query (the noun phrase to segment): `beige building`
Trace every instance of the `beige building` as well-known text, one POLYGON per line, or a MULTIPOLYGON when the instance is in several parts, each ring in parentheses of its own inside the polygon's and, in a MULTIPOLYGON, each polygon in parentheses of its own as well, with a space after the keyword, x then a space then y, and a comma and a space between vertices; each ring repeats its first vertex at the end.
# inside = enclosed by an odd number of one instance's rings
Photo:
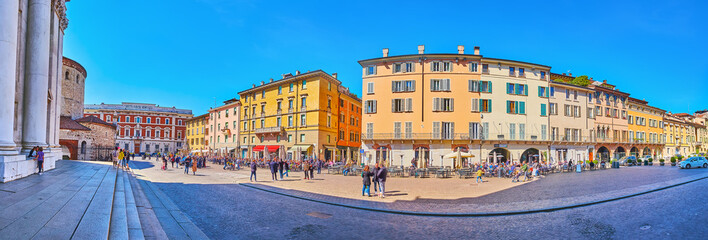
POLYGON ((224 101, 224 105, 209 110, 209 117, 207 121, 207 126, 209 130, 205 137, 208 139, 206 146, 211 154, 218 156, 237 156, 240 143, 239 140, 239 129, 241 106, 241 101, 236 98, 224 101))
POLYGON ((559 162, 574 161, 572 162, 584 161, 591 158, 594 151, 594 130, 595 118, 594 114, 595 110, 593 98, 594 92, 592 89, 563 82, 555 81, 550 82, 549 107, 550 133, 551 146, 550 158, 559 162))
POLYGON ((543 156, 540 152, 549 150, 548 141, 548 75, 550 67, 526 62, 482 57, 477 46, 472 54, 465 54, 465 46, 458 46, 458 54, 425 54, 425 47, 420 45, 417 54, 388 56, 388 49, 383 49, 383 57, 358 61, 363 69, 363 147, 367 163, 383 161, 390 165, 400 165, 409 166, 411 162, 421 166, 453 166, 458 167, 481 161, 502 161, 537 160, 543 156))

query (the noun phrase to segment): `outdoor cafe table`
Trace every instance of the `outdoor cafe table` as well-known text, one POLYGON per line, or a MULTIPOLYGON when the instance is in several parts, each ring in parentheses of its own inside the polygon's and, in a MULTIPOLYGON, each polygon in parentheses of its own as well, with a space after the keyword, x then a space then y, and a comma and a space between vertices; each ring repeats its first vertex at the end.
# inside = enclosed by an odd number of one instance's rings
POLYGON ((435 171, 436 173, 436 177, 440 177, 444 178, 449 176, 450 170, 448 169, 439 169, 435 171))
POLYGON ((341 174, 342 172, 342 167, 340 166, 333 166, 329 168, 328 169, 328 173, 331 174, 341 174))
POLYGON ((420 168, 416 169, 417 178, 418 177, 422 178, 423 177, 427 177, 428 174, 427 169, 423 168, 420 168))

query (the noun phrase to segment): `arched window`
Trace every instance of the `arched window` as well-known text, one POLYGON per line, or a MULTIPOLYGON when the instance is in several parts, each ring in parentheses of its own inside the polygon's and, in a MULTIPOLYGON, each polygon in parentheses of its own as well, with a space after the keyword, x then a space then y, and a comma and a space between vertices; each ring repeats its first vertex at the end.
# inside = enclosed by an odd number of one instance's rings
POLYGON ((78 73, 76 76, 76 83, 80 83, 79 82, 80 75, 78 73))
POLYGON ((87 145, 86 141, 82 141, 81 145, 81 149, 80 150, 81 154, 85 154, 86 152, 86 145, 87 145))
POLYGON ((65 74, 65 80, 70 80, 69 77, 69 71, 66 71, 65 74))

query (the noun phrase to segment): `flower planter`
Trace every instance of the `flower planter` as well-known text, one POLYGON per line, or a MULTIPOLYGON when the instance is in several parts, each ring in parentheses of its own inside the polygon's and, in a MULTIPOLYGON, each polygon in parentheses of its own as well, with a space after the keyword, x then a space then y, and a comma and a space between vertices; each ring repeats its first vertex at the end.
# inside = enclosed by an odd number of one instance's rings
POLYGON ((664 162, 660 162, 660 166, 664 166, 666 164, 664 162))

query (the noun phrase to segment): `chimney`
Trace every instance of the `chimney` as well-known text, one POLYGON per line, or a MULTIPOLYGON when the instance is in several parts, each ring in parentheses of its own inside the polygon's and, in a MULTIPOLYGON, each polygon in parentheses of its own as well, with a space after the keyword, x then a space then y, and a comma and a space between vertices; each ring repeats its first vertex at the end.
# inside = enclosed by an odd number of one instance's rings
POLYGON ((572 73, 568 73, 568 75, 572 77, 572 73))
POLYGON ((567 73, 562 73, 563 76, 567 75, 565 74, 567 73))
POLYGON ((603 84, 604 82, 606 85, 607 81, 608 80, 603 80, 603 84))
POLYGON ((272 83, 274 81, 273 78, 270 78, 270 83, 272 83))
POLYGON ((256 84, 254 84, 253 83, 252 88, 255 88, 256 86, 256 84))
POLYGON ((333 73, 332 76, 333 78, 337 79, 338 74, 337 73, 333 73))
POLYGON ((387 48, 383 48, 382 53, 383 51, 383 57, 388 57, 389 49, 387 48))
POLYGON ((458 50, 458 54, 464 54, 464 46, 462 45, 458 45, 457 50, 458 50))
POLYGON ((265 84, 264 83, 266 82, 262 81, 260 83, 261 86, 265 84))
POLYGON ((300 75, 300 71, 298 70, 296 70, 295 75, 300 75))
POLYGON ((474 55, 480 55, 480 48, 479 46, 475 46, 474 49, 474 55))
POLYGON ((424 45, 418 45, 418 54, 424 54, 425 45, 424 47, 424 45))

